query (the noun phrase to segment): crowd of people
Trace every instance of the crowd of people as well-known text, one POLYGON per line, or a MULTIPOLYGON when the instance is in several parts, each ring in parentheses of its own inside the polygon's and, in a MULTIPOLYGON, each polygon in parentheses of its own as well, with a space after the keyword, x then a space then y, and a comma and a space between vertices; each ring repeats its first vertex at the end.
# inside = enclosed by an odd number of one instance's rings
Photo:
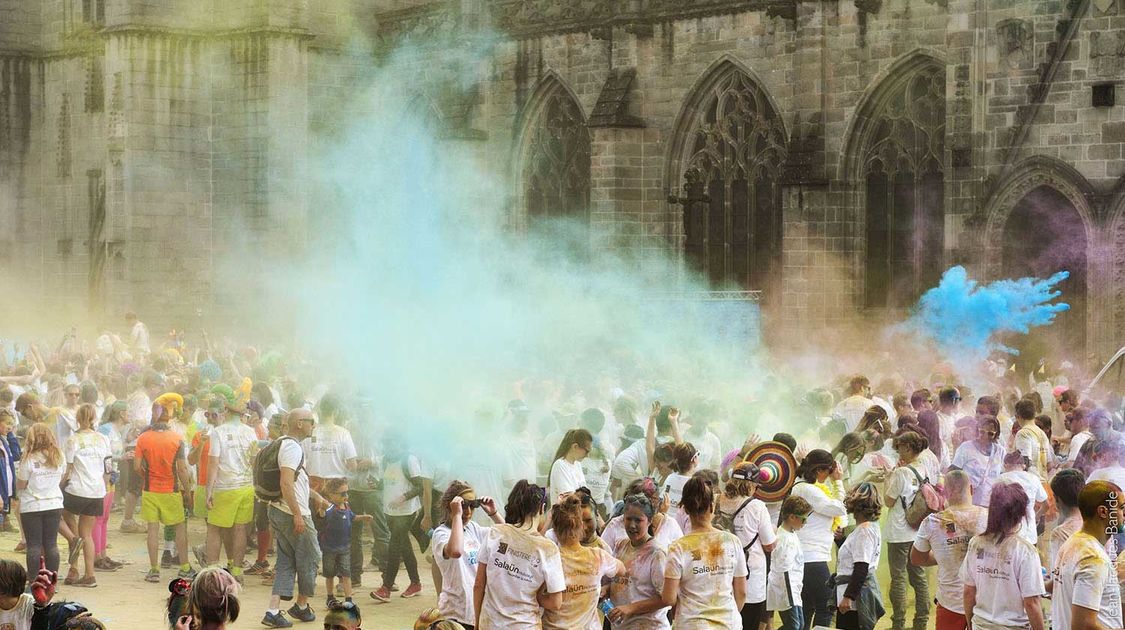
POLYGON ((799 395, 799 404, 777 411, 787 429, 763 441, 721 404, 703 397, 685 397, 681 406, 642 378, 628 388, 568 383, 515 387, 509 403, 485 424, 507 446, 486 463, 462 469, 457 458, 437 458, 397 423, 371 421, 369 403, 277 352, 214 345, 204 336, 192 342, 175 330, 156 348, 145 325, 130 313, 124 335, 104 331, 90 344, 68 334, 52 352, 33 345, 0 349, 0 485, 6 530, 19 529, 26 566, 0 561, 0 623, 18 618, 17 629, 61 607, 50 599, 65 559, 64 585, 94 589, 98 574, 123 566, 107 554, 110 512, 122 511, 121 532, 146 534, 149 564, 144 581, 168 584, 168 624, 176 628, 220 628, 240 617, 239 587, 252 578, 273 586, 261 624, 278 629, 322 618, 328 630, 360 628, 360 603, 378 628, 379 606, 398 598, 420 598, 417 628, 468 629, 724 628, 806 630, 815 626, 871 630, 887 614, 893 630, 976 628, 1122 629, 1121 582, 1116 563, 1125 484, 1125 438, 1120 395, 1079 390, 1079 377, 1062 370, 1017 381, 1002 373, 976 398, 947 364, 920 378, 853 376, 799 395), (778 479, 760 468, 752 453, 767 440, 798 462, 786 496, 763 501, 759 488, 778 479), (189 539, 188 518, 207 524, 202 540, 189 539), (423 569, 433 577, 433 593, 422 582, 423 569))

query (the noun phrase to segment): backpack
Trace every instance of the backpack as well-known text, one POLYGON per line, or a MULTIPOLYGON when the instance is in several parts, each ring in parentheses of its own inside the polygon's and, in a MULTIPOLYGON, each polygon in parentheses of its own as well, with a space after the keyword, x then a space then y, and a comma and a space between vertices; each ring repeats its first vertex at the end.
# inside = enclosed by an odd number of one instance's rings
POLYGON ((912 529, 917 529, 925 518, 931 513, 940 512, 945 509, 945 499, 941 490, 936 486, 930 483, 928 479, 923 479, 917 471, 911 466, 906 466, 914 475, 920 486, 908 505, 904 497, 900 497, 904 512, 906 522, 912 529))
POLYGON ((88 611, 83 605, 76 602, 51 602, 45 607, 36 609, 32 617, 31 630, 63 630, 68 627, 68 621, 75 619, 88 611))
MULTIPOLYGON (((740 512, 748 506, 753 498, 748 498, 732 513, 728 515, 720 509, 716 510, 712 523, 713 528, 734 534, 734 522, 740 512)), ((748 554, 749 550, 759 538, 757 534, 751 541, 743 547, 744 554, 748 554)))
MULTIPOLYGON (((287 436, 282 436, 269 444, 258 453, 254 461, 253 470, 253 481, 256 499, 265 503, 276 502, 282 498, 280 483, 280 468, 278 462, 278 457, 281 446, 285 440, 292 440, 297 443, 295 438, 287 436)), ((304 459, 303 452, 297 471, 303 470, 304 459)))

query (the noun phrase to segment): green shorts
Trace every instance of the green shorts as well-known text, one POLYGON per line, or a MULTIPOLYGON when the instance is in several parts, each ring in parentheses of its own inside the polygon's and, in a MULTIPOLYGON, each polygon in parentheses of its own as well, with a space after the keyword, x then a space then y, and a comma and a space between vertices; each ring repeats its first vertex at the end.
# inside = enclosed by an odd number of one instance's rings
POLYGON ((213 504, 207 515, 207 524, 224 528, 247 524, 253 521, 255 492, 253 487, 248 487, 214 491, 213 504))
POLYGON ((206 486, 196 486, 194 490, 193 506, 192 509, 194 515, 205 520, 207 519, 208 513, 206 498, 206 486))
POLYGON ((166 526, 173 526, 185 522, 185 510, 182 495, 177 492, 165 493, 142 491, 141 504, 139 514, 141 520, 151 523, 159 523, 166 526))

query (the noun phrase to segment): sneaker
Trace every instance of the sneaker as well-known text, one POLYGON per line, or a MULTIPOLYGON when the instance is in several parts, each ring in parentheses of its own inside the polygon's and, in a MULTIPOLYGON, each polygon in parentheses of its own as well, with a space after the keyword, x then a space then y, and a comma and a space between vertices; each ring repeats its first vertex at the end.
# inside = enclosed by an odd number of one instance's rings
POLYGON ((72 585, 78 587, 88 588, 92 588, 97 586, 96 580, 94 576, 88 576, 74 581, 72 585))
POLYGON ((108 558, 99 558, 95 560, 94 566, 96 571, 109 572, 117 571, 119 567, 111 564, 108 558))
POLYGON ((415 597, 419 595, 422 589, 422 585, 419 583, 414 583, 409 585, 407 589, 399 596, 405 598, 411 598, 415 597))
POLYGON ((147 527, 144 525, 134 520, 130 520, 126 521, 123 521, 119 529, 123 533, 147 533, 147 527))
POLYGON ((316 616, 311 607, 307 604, 302 610, 296 603, 287 610, 290 617, 303 622, 310 622, 315 620, 316 616))
POLYGON ((331 610, 333 606, 339 603, 339 601, 334 595, 329 595, 326 599, 325 603, 326 609, 331 610))
POLYGON ((197 573, 195 570, 189 567, 188 569, 182 569, 178 572, 177 577, 188 580, 192 580, 196 577, 197 573))
POLYGON ((169 550, 164 550, 162 555, 160 564, 161 568, 173 568, 176 564, 176 562, 169 550))
POLYGON ((370 596, 377 601, 381 603, 386 603, 390 601, 391 592, 386 586, 382 586, 378 590, 370 592, 370 596))
POLYGON ((63 582, 64 585, 75 585, 80 579, 77 574, 72 574, 66 576, 63 582))
POLYGON ((278 613, 272 614, 267 612, 264 616, 261 623, 265 626, 271 628, 290 628, 293 624, 285 617, 283 612, 279 611, 278 613))
POLYGON ((156 569, 150 569, 145 576, 145 581, 152 583, 160 583, 161 579, 160 571, 156 569))
POLYGON ((274 582, 275 574, 274 569, 267 569, 260 574, 262 579, 261 583, 265 586, 272 586, 274 582))
POLYGON ((192 547, 192 552, 199 566, 204 567, 208 566, 206 562, 205 553, 205 545, 199 544, 192 547))
POLYGON ((261 574, 270 567, 269 563, 264 561, 254 562, 248 569, 244 572, 249 575, 259 575, 261 574))
POLYGON ((82 539, 77 536, 68 541, 68 564, 73 565, 77 562, 82 551, 82 539))

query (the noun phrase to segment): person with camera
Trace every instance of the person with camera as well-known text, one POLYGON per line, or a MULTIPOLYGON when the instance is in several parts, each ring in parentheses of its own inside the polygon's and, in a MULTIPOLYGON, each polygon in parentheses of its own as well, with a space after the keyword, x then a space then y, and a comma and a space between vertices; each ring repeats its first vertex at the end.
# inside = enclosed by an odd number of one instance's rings
POLYGON ((505 523, 490 528, 479 553, 473 596, 477 630, 500 628, 507 630, 532 630, 541 628, 541 609, 557 610, 561 607, 566 584, 560 552, 557 546, 539 532, 548 498, 547 489, 520 479, 510 492, 505 508, 505 523))
POLYGON ((475 509, 483 509, 495 524, 503 524, 494 500, 489 497, 476 497, 474 489, 464 481, 453 480, 440 498, 445 520, 433 533, 430 549, 441 574, 441 590, 438 600, 438 608, 441 618, 454 620, 469 628, 476 621, 472 590, 476 577, 479 553, 488 535, 489 528, 481 526, 471 520, 475 509))

